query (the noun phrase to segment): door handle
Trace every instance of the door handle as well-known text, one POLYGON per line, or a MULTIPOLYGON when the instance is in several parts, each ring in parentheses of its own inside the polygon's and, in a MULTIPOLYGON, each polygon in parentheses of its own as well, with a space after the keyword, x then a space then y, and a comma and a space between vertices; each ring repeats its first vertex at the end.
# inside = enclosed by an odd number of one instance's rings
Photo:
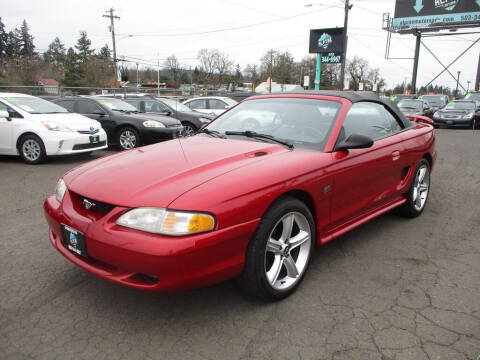
POLYGON ((400 151, 393 151, 392 154, 392 160, 395 161, 399 159, 400 157, 400 151))

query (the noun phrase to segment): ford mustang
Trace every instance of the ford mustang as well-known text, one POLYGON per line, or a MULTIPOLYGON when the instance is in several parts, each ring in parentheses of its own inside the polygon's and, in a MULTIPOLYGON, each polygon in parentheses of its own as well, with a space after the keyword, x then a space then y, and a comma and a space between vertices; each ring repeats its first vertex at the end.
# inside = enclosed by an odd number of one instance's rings
POLYGON ((426 205, 430 189, 430 175, 436 158, 434 130, 431 125, 410 120, 392 103, 371 95, 348 92, 314 92, 263 95, 249 98, 224 113, 193 136, 130 150, 84 164, 66 173, 58 182, 54 193, 45 200, 44 207, 51 243, 64 257, 92 274, 116 283, 140 289, 170 291, 204 286, 232 278, 247 292, 268 300, 279 300, 291 294, 304 278, 315 248, 392 209, 407 217, 420 216, 426 205), (259 120, 246 129, 245 118, 254 118, 257 112, 259 120))

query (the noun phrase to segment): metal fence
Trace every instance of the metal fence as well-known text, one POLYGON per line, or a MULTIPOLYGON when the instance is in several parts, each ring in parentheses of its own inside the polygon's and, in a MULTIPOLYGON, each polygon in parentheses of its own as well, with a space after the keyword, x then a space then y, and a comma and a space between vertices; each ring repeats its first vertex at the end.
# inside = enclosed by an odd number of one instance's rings
POLYGON ((171 96, 185 99, 198 96, 225 96, 230 97, 236 100, 241 100, 249 96, 255 95, 255 93, 247 92, 230 92, 218 90, 194 89, 155 88, 150 87, 136 88, 131 87, 115 88, 85 87, 72 87, 48 85, 30 86, 0 85, 0 92, 7 92, 22 93, 37 96, 48 99, 51 99, 64 96, 87 95, 103 95, 108 94, 123 95, 137 93, 147 93, 154 96, 171 96))

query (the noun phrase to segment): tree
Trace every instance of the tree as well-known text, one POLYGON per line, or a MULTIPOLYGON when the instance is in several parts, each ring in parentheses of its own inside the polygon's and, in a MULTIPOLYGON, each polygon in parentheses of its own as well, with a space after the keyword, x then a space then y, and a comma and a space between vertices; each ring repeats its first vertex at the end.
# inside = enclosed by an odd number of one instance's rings
POLYGON ((5 60, 7 52, 7 46, 8 34, 5 29, 5 26, 2 21, 2 19, 0 16, 0 64, 4 60, 5 60))
POLYGON ((91 40, 88 39, 86 31, 81 31, 80 33, 80 37, 77 41, 77 43, 75 46, 78 52, 79 58, 83 64, 85 64, 93 54, 95 50, 90 48, 91 44, 91 40))
POLYGON ((12 59, 12 58, 18 61, 20 56, 21 46, 21 42, 19 37, 19 33, 18 29, 13 30, 15 31, 11 31, 7 34, 6 49, 6 57, 12 59))
POLYGON ((120 71, 120 75, 121 81, 129 81, 129 72, 128 68, 122 65, 119 70, 120 71))
POLYGON ((240 69, 240 66, 241 65, 237 64, 235 70, 235 78, 238 84, 239 83, 242 81, 243 76, 240 69))
POLYGON ((276 61, 279 54, 278 52, 273 49, 269 50, 264 54, 260 60, 261 62, 261 66, 260 68, 262 77, 265 78, 271 77, 273 81, 274 77, 275 79, 275 74, 274 70, 276 61))
POLYGON ((19 35, 17 35, 20 41, 20 55, 24 57, 31 57, 35 55, 35 50, 34 52, 35 47, 33 41, 33 36, 29 34, 29 29, 25 19, 23 22, 18 34, 19 35))
POLYGON ((199 69, 201 76, 206 84, 216 85, 224 80, 232 68, 233 64, 225 53, 221 53, 218 49, 201 49, 198 54, 197 58, 198 58, 200 64, 199 69))
POLYGON ((110 59, 111 57, 111 51, 108 46, 108 44, 105 44, 99 51, 97 55, 99 58, 104 59, 110 59))
POLYGON ((65 64, 65 68, 66 72, 63 81, 64 84, 68 86, 81 86, 81 80, 84 75, 84 68, 83 68, 78 54, 76 54, 73 48, 69 48, 67 52, 65 64))
POLYGON ((174 55, 170 55, 164 62, 164 66, 167 68, 172 79, 176 84, 179 79, 179 75, 181 70, 181 66, 179 61, 177 57, 174 55))
POLYGON ((359 90, 359 83, 362 82, 365 84, 364 90, 373 90, 373 84, 377 84, 377 89, 383 87, 385 83, 384 79, 380 77, 379 69, 371 69, 367 60, 363 58, 355 56, 351 61, 347 61, 347 70, 351 77, 350 85, 352 90, 359 90))
POLYGON ((64 45, 57 36, 49 45, 47 51, 45 51, 43 55, 44 61, 50 64, 55 68, 62 68, 65 66, 66 56, 66 50, 64 45))

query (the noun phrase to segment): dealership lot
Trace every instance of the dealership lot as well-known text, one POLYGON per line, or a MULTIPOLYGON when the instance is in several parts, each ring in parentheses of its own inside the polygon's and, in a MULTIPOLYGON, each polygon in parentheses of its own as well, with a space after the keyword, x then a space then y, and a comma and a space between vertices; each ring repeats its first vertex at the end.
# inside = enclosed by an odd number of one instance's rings
POLYGON ((182 293, 147 293, 122 287, 91 276, 62 257, 50 244, 42 209, 43 199, 53 191, 56 181, 64 172, 86 161, 115 152, 102 151, 86 156, 56 158, 43 165, 29 167, 17 158, 0 157, 1 182, 0 239, 0 359, 302 359, 476 359, 480 351, 480 131, 439 129, 437 133, 438 158, 432 177, 432 189, 426 210, 419 218, 407 220, 388 213, 317 250, 310 270, 298 291, 282 302, 267 305, 239 294, 232 282, 182 293))

